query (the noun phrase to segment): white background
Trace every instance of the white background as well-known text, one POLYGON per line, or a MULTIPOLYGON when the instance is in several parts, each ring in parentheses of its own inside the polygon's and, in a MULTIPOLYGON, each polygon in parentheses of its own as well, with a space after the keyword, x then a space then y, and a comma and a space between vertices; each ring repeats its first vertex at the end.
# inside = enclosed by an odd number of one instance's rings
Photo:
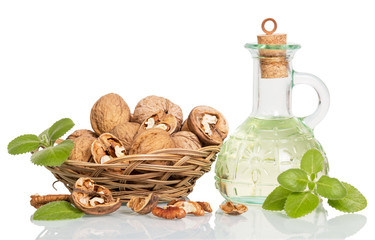
MULTIPOLYGON (((358 187, 368 200, 368 207, 360 213, 368 218, 365 227, 349 239, 366 239, 373 230, 374 222, 374 170, 375 62, 374 33, 375 15, 369 1, 194 1, 19 1, 0 1, 0 44, 1 174, 1 219, 6 221, 1 228, 7 239, 34 239, 43 229, 30 223, 30 217, 35 210, 29 206, 29 196, 34 193, 45 194, 56 193, 51 186, 54 178, 45 168, 32 165, 29 155, 9 156, 6 149, 8 142, 19 135, 27 133, 38 134, 57 120, 67 116, 76 123, 75 129, 90 128, 89 115, 91 107, 100 96, 110 92, 115 92, 121 95, 132 109, 141 98, 153 94, 165 97, 180 105, 186 117, 194 106, 205 104, 217 108, 226 116, 232 132, 250 113, 252 104, 252 60, 249 53, 243 47, 246 42, 256 42, 256 35, 261 33, 260 25, 263 19, 273 16, 278 22, 278 33, 288 33, 288 41, 302 44, 301 48, 294 58, 294 70, 316 74, 325 82, 331 93, 331 107, 327 116, 315 129, 316 138, 321 142, 328 156, 331 168, 330 175, 358 187)), ((314 91, 308 87, 297 86, 293 94, 293 109, 296 116, 308 115, 315 109, 318 100, 314 91)), ((194 200, 208 200, 216 208, 223 199, 214 187, 213 170, 199 180, 190 198, 194 200)), ((56 184, 59 193, 67 192, 62 185, 56 184)), ((327 205, 326 209, 333 215, 338 214, 327 205)))

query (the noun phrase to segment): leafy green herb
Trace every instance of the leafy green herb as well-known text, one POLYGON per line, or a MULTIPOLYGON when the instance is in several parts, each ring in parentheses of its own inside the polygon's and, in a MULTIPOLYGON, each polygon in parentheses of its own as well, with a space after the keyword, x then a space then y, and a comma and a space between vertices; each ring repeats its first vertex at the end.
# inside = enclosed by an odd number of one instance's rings
POLYGON ((55 145, 57 139, 62 136, 74 126, 73 120, 65 118, 56 122, 49 128, 44 131, 38 136, 31 134, 22 135, 18 137, 11 141, 8 145, 8 153, 13 155, 31 152, 35 153, 31 156, 31 160, 35 165, 52 166, 59 166, 69 157, 70 153, 73 148, 74 144, 71 140, 67 140, 63 141, 59 144, 55 145), (43 148, 40 150, 38 149, 43 148))
POLYGON ((324 167, 324 159, 321 153, 316 149, 310 149, 304 154, 301 160, 301 169, 305 171, 309 174, 315 174, 322 171, 324 167))
POLYGON ((289 217, 296 218, 301 217, 310 213, 319 205, 319 199, 317 196, 310 192, 292 192, 288 197, 285 204, 285 211, 289 217))
POLYGON ((317 181, 316 186, 317 184, 317 190, 318 194, 326 198, 334 200, 336 199, 340 199, 344 198, 347 194, 347 191, 345 187, 339 180, 335 178, 331 178, 327 176, 323 176, 317 181))
POLYGON ((38 165, 53 166, 60 166, 69 156, 74 146, 74 145, 73 141, 69 140, 65 140, 56 146, 52 147, 48 147, 42 151, 39 151, 35 153, 31 156, 31 160, 34 164, 38 165))
POLYGON ((74 125, 73 121, 71 119, 67 118, 64 118, 54 123, 48 130, 48 137, 50 138, 51 142, 55 142, 56 140, 62 136, 71 129, 74 125))
POLYGON ((38 148, 40 144, 41 141, 40 140, 36 135, 30 134, 25 134, 27 135, 22 135, 18 137, 11 141, 8 145, 8 151, 9 153, 14 155, 19 154, 30 152, 38 148))
POLYGON ((278 211, 280 211, 284 209, 284 206, 286 201, 288 197, 292 192, 286 189, 281 186, 278 186, 270 193, 266 199, 263 204, 263 208, 267 210, 278 211))
POLYGON ((341 211, 350 213, 359 211, 364 209, 367 205, 367 201, 365 197, 354 187, 348 183, 342 182, 342 183, 345 187, 347 191, 347 195, 343 198, 339 200, 333 200, 329 199, 328 202, 329 205, 334 208, 341 211))
POLYGON ((367 205, 367 200, 358 190, 349 184, 339 181, 338 179, 329 177, 324 175, 317 179, 319 172, 323 171, 324 167, 324 157, 317 149, 311 149, 305 153, 301 161, 301 169, 290 169, 280 174, 277 179, 280 185, 269 194, 265 200, 262 207, 267 210, 279 211, 284 210, 289 217, 296 218, 301 217, 312 212, 319 204, 319 196, 327 198, 329 205, 343 212, 356 212, 364 209, 367 205))
POLYGON ((289 169, 280 174, 277 179, 281 186, 291 191, 296 192, 302 192, 306 189, 308 182, 309 182, 308 177, 306 172, 300 169, 289 169))
POLYGON ((37 209, 33 216, 33 220, 55 220, 74 219, 79 218, 86 214, 74 207, 69 203, 65 201, 54 201, 56 202, 51 202, 45 205, 44 205, 37 209))

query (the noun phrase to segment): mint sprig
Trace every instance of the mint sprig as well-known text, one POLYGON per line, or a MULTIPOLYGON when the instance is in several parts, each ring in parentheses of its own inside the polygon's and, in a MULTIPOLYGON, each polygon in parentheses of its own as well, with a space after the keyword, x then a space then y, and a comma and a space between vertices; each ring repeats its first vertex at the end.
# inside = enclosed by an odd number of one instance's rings
POLYGON ((296 168, 285 171, 279 175, 277 179, 280 185, 273 190, 267 197, 264 202, 262 207, 267 210, 278 211, 284 210, 289 217, 296 218, 301 217, 310 213, 318 206, 320 197, 324 197, 328 199, 328 204, 338 210, 345 212, 356 212, 364 209, 367 205, 367 200, 358 190, 349 184, 339 181, 338 179, 329 177, 324 175, 317 179, 317 174, 323 171, 324 167, 324 157, 317 149, 309 149, 303 156, 301 160, 301 169, 296 168))
POLYGON ((31 160, 35 165, 52 166, 60 166, 69 156, 75 144, 70 140, 65 140, 58 144, 55 143, 58 138, 62 136, 74 126, 74 124, 72 120, 68 118, 64 118, 54 123, 50 128, 49 128, 44 131, 38 136, 32 134, 28 134, 22 135, 12 140, 8 145, 8 153, 14 155, 30 152, 35 153, 31 156, 31 160))
POLYGON ((74 219, 79 218, 86 214, 83 213, 83 212, 76 208, 72 206, 69 202, 63 201, 54 201, 56 202, 51 202, 45 205, 44 205, 37 209, 33 216, 33 220, 55 220, 74 219))

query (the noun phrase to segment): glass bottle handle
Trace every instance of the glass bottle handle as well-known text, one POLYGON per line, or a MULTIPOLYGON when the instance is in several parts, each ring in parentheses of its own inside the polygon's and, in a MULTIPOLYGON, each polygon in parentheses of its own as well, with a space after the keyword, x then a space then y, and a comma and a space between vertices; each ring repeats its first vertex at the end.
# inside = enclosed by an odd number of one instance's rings
POLYGON ((311 74, 293 71, 293 86, 300 84, 305 84, 310 86, 314 88, 318 95, 319 101, 317 109, 311 115, 301 118, 305 123, 308 126, 313 129, 326 115, 329 108, 330 102, 330 97, 329 92, 326 86, 321 79, 311 74))

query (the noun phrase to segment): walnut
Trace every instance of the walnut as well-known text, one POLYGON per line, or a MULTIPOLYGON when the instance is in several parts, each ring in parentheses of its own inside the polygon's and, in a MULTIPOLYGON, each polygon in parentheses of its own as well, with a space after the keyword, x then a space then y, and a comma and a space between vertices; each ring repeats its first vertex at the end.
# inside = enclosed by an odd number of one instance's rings
POLYGON ((93 137, 96 138, 99 136, 94 132, 90 130, 84 129, 80 129, 75 131, 67 137, 67 139, 75 141, 73 140, 84 135, 88 135, 93 137))
POLYGON ((220 205, 220 207, 224 213, 231 215, 239 215, 247 211, 248 209, 245 205, 241 204, 234 205, 232 202, 228 201, 225 205, 220 205))
MULTIPOLYGON (((212 209, 209 203, 208 202, 204 202, 196 201, 196 203, 197 203, 201 206, 204 211, 211 213, 212 211, 212 209)), ((167 206, 175 205, 175 204, 179 202, 183 202, 187 200, 180 198, 182 199, 177 199, 173 200, 168 203, 167 202, 167 206)))
POLYGON ((130 154, 146 154, 153 151, 161 149, 174 148, 175 144, 173 143, 172 139, 168 133, 162 129, 154 128, 155 129, 150 129, 143 132, 139 134, 135 137, 134 141, 130 150, 130 154))
POLYGON ((197 150, 201 148, 202 147, 200 142, 197 136, 193 133, 189 131, 182 131, 174 133, 172 136, 171 136, 176 148, 181 148, 193 150, 197 150))
POLYGON ((38 208, 50 202, 57 201, 69 201, 70 199, 70 195, 68 194, 64 194, 48 195, 40 196, 42 195, 34 194, 36 195, 31 195, 30 198, 31 198, 30 203, 33 207, 38 208))
POLYGON ((140 124, 133 122, 128 122, 117 125, 111 132, 111 133, 119 139, 124 146, 127 152, 128 151, 129 151, 131 146, 133 142, 133 140, 138 131, 140 124))
POLYGON ((186 213, 184 209, 177 207, 172 206, 168 206, 163 208, 157 207, 153 208, 152 213, 155 216, 167 219, 176 219, 174 218, 180 219, 185 217, 186 215, 186 213))
POLYGON ((82 211, 87 214, 98 215, 102 215, 111 213, 115 211, 121 207, 120 198, 114 199, 110 190, 102 186, 96 184, 89 178, 80 177, 74 185, 74 188, 71 195, 72 201, 75 206, 82 211))
POLYGON ((89 162, 90 159, 92 155, 91 151, 91 147, 92 143, 97 139, 91 135, 87 134, 80 136, 76 138, 73 138, 74 146, 69 157, 69 159, 74 160, 85 162, 89 162))
POLYGON ((179 124, 175 116, 171 114, 165 114, 165 113, 161 111, 147 118, 146 119, 141 125, 138 133, 140 133, 148 129, 157 128, 164 130, 170 134, 171 134, 179 130, 181 126, 179 124))
POLYGON ((93 142, 91 146, 91 150, 93 157, 94 161, 99 164, 101 164, 105 163, 110 160, 115 158, 124 157, 126 152, 125 148, 122 144, 119 139, 116 138, 116 137, 109 133, 103 133, 94 141, 93 142))
POLYGON ((151 212, 153 208, 157 205, 159 199, 158 195, 154 193, 150 193, 146 198, 140 197, 131 197, 130 201, 127 203, 127 207, 131 208, 133 211, 143 215, 143 214, 147 214, 151 212))
POLYGON ((217 145, 221 144, 226 137, 228 133, 228 126, 226 120, 222 114, 214 108, 207 106, 198 106, 193 109, 190 113, 188 118, 185 122, 182 128, 184 130, 189 130, 197 135, 197 136, 204 145, 217 145))
POLYGON ((209 203, 207 202, 203 202, 197 201, 197 203, 201 206, 204 211, 211 213, 213 211, 209 203))
POLYGON ((90 118, 92 127, 95 132, 99 135, 103 133, 109 132, 116 126, 122 123, 128 122, 130 119, 131 113, 130 115, 130 110, 126 102, 122 98, 122 97, 114 93, 110 93, 101 97, 93 106, 91 110, 90 118))
POLYGON ((169 100, 165 98, 157 96, 148 96, 139 101, 135 108, 132 118, 132 121, 137 122, 141 124, 148 118, 153 115, 156 114, 161 111, 167 114, 171 114, 175 116, 178 122, 178 129, 181 124, 183 120, 183 115, 182 111, 180 107, 169 100))
POLYGON ((196 202, 190 201, 178 201, 171 205, 170 206, 178 207, 184 209, 187 214, 193 214, 196 216, 203 216, 205 215, 205 211, 204 210, 201 206, 201 205, 196 202))

